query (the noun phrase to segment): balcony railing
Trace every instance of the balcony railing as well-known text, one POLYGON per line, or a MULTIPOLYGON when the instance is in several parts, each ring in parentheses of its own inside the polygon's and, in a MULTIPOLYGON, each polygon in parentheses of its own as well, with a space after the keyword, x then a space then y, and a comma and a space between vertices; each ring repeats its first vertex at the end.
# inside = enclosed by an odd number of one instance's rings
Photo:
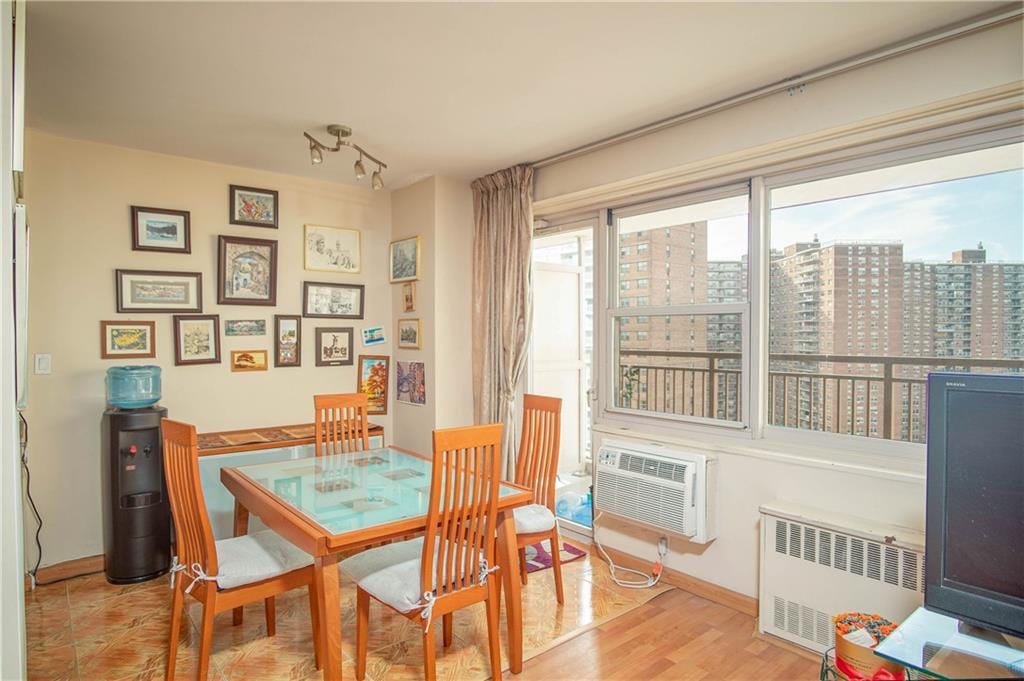
MULTIPOLYGON (((773 353, 769 356, 768 387, 768 424, 795 428, 924 443, 926 423, 926 375, 932 371, 984 371, 1024 373, 1024 359, 982 359, 963 357, 900 357, 773 353)), ((738 422, 743 419, 741 353, 731 352, 633 350, 622 348, 620 356, 616 406, 634 410, 738 422)))

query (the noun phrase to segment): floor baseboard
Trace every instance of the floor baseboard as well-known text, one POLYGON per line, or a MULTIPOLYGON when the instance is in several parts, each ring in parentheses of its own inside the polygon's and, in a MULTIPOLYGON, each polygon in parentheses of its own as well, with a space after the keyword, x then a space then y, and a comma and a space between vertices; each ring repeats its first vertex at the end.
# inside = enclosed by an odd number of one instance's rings
MULTIPOLYGON (((96 555, 66 561, 49 566, 39 568, 36 575, 37 584, 42 585, 102 571, 104 567, 104 555, 96 555)), ((30 577, 25 576, 25 591, 30 591, 32 586, 30 577)))

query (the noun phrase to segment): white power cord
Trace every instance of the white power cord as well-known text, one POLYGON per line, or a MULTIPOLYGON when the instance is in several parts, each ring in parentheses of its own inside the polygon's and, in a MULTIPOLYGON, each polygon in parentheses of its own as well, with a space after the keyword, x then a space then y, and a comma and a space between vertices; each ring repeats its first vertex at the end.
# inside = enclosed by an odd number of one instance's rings
POLYGON ((667 541, 660 540, 657 549, 659 558, 655 563, 651 575, 634 569, 616 566, 601 544, 598 538, 598 523, 604 512, 599 511, 593 522, 593 540, 600 554, 608 564, 612 580, 620 587, 638 589, 650 588, 658 584, 663 571, 663 561, 668 552, 667 541), (644 581, 631 581, 622 579, 617 576, 618 571, 624 572, 644 577, 644 581))

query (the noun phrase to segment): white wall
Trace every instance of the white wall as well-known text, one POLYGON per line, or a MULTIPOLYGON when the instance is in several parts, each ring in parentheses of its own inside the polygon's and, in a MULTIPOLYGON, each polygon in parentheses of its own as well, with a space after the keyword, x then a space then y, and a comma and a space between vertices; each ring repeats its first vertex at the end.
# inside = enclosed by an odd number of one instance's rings
POLYGON ((784 92, 705 116, 675 127, 538 169, 535 174, 535 199, 539 202, 623 180, 760 147, 907 109, 1018 81, 1024 78, 1022 24, 1018 21, 808 84, 805 91, 792 97, 784 92))
MULTIPOLYGON (((855 124, 865 120, 999 86, 1021 82, 1024 72, 1021 21, 1009 24, 810 84, 804 93, 793 96, 782 93, 690 121, 681 125, 536 170, 536 198, 554 205, 571 203, 567 197, 600 195, 607 188, 642 176, 701 162, 707 167, 732 155, 800 140, 802 136, 855 124)), ((704 548, 673 539, 667 566, 744 594, 756 596, 758 568, 758 505, 776 500, 784 500, 919 529, 924 527, 924 483, 922 474, 892 474, 882 467, 872 470, 810 462, 793 462, 781 448, 769 449, 757 442, 737 443, 736 439, 701 442, 668 427, 649 440, 718 453, 720 464, 718 496, 719 538, 704 548)), ((600 540, 609 546, 654 561, 656 535, 631 529, 627 532, 607 528, 600 531, 600 540)), ((643 437, 643 428, 634 428, 625 435, 643 437)), ((605 435, 595 433, 595 448, 605 435)))
MULTIPOLYGON (((312 421, 312 394, 356 391, 356 367, 316 367, 313 354, 316 327, 355 327, 354 353, 390 354, 394 344, 363 349, 359 333, 364 326, 382 325, 393 328, 391 287, 387 278, 387 246, 390 234, 390 206, 388 193, 62 138, 32 131, 27 139, 27 198, 31 228, 30 353, 52 353, 53 374, 31 376, 29 386, 30 456, 33 492, 45 523, 43 533, 44 565, 102 553, 100 494, 101 459, 99 426, 104 406, 104 373, 112 364, 153 363, 163 368, 163 400, 171 417, 197 424, 199 432, 312 421), (204 313, 221 315, 222 364, 175 367, 171 314, 116 314, 113 271, 117 268, 194 271, 203 272, 204 313), (231 373, 228 362, 231 349, 273 350, 273 314, 301 314, 302 280, 366 284, 364 320, 304 319, 301 368, 271 368, 265 373, 231 373), (216 253, 218 233, 278 240, 277 307, 216 305, 216 253), (303 224, 309 223, 362 229, 363 274, 347 275, 303 271, 303 224), (131 251, 129 205, 191 210, 192 253, 188 255, 131 251), (157 356, 154 360, 100 360, 99 322, 112 319, 156 320, 157 356), (228 225, 228 184, 274 188, 280 192, 280 229, 228 225), (224 320, 266 318, 268 336, 223 337, 224 320)), ((391 433, 393 404, 389 415, 372 417, 391 433)), ((27 539, 29 565, 35 562, 33 543, 27 539)), ((36 528, 26 523, 26 537, 36 528)))

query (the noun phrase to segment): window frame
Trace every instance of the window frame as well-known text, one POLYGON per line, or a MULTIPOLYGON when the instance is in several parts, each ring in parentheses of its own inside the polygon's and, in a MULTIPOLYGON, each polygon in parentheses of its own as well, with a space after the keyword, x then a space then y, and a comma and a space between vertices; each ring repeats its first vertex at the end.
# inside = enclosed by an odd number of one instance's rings
POLYGON ((957 134, 937 140, 912 135, 843 156, 828 152, 808 157, 798 168, 766 165, 746 179, 710 187, 706 181, 676 187, 656 199, 607 205, 599 210, 594 242, 595 328, 593 386, 596 404, 592 404, 593 423, 598 429, 621 428, 634 431, 667 432, 704 441, 735 442, 737 446, 787 452, 797 459, 820 460, 857 467, 876 468, 884 461, 893 464, 889 471, 916 470, 923 464, 925 444, 768 425, 767 410, 769 349, 770 239, 770 191, 777 188, 1016 143, 1024 143, 1024 129, 1016 122, 995 129, 957 134), (746 303, 673 306, 612 306, 610 301, 618 299, 619 252, 617 238, 617 218, 733 196, 746 187, 748 198, 748 270, 746 303), (706 314, 739 312, 742 321, 741 354, 743 418, 739 423, 615 407, 613 402, 618 351, 614 322, 620 316, 679 314, 680 306, 695 310, 715 308, 706 314))
POLYGON ((595 363, 595 374, 599 373, 609 390, 598 390, 598 418, 640 419, 643 423, 653 419, 663 423, 692 424, 745 432, 749 430, 751 388, 750 379, 750 269, 748 264, 747 303, 690 303, 670 305, 622 305, 619 301, 620 250, 618 220, 656 211, 695 205, 721 199, 746 196, 748 204, 747 254, 749 262, 751 202, 749 182, 740 182, 607 209, 598 228, 602 230, 601 241, 605 244, 604 277, 595 272, 595 281, 601 279, 605 292, 602 302, 600 327, 603 332, 597 340, 602 347, 601 357, 608 357, 598 369, 595 363), (740 401, 741 419, 736 422, 710 418, 648 411, 617 406, 614 400, 620 338, 615 328, 616 320, 620 317, 694 315, 739 314, 741 319, 740 362, 742 392, 740 401))

